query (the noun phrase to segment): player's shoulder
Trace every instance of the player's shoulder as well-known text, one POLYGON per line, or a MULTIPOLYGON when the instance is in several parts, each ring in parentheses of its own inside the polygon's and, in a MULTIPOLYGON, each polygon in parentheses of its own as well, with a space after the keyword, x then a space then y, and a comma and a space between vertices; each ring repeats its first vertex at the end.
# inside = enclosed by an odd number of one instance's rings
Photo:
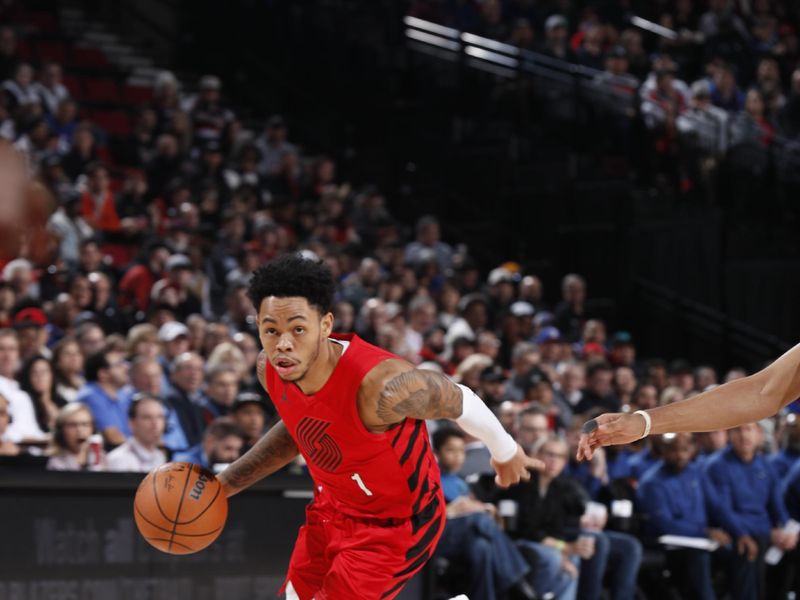
POLYGON ((409 362, 399 358, 388 358, 374 365, 365 375, 361 383, 360 389, 360 393, 371 395, 376 392, 378 395, 389 382, 401 374, 411 372, 417 369, 409 362))

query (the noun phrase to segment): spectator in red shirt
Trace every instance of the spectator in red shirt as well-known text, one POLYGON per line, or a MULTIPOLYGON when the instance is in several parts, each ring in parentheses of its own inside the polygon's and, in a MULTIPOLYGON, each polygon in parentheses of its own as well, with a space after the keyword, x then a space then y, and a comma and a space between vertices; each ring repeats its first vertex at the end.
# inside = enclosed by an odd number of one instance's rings
POLYGON ((120 230, 120 220, 115 207, 114 198, 110 188, 110 180, 107 168, 96 162, 87 169, 88 177, 88 187, 81 197, 81 215, 87 223, 95 229, 107 233, 113 233, 120 230))
POLYGON ((163 243, 155 242, 148 247, 146 261, 130 268, 119 283, 119 296, 118 301, 121 308, 130 307, 137 311, 147 312, 150 302, 150 295, 153 285, 161 278, 166 262, 170 255, 169 249, 163 243))

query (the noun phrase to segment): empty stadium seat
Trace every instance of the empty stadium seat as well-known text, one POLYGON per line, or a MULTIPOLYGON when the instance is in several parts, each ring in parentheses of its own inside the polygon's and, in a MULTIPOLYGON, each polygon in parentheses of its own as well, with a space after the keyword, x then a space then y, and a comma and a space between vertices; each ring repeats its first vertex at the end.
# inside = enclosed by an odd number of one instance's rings
POLYGON ((92 102, 99 102, 118 103, 120 100, 119 87, 115 80, 107 79, 86 79, 84 82, 84 100, 92 102))

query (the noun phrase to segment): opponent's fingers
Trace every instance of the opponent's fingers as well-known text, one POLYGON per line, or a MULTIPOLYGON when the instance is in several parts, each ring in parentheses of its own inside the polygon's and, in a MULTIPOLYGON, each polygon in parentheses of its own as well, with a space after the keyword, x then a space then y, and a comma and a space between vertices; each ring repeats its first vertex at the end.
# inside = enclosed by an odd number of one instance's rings
POLYGON ((525 463, 526 469, 531 469, 540 471, 544 469, 545 464, 541 460, 534 458, 530 457, 526 457, 525 463))
POLYGON ((591 447, 589 441, 588 435, 584 434, 580 437, 577 453, 577 460, 590 460, 592 457, 592 452, 591 447))
POLYGON ((499 487, 504 489, 509 487, 510 483, 508 484, 504 483, 499 474, 495 476, 495 484, 499 487))

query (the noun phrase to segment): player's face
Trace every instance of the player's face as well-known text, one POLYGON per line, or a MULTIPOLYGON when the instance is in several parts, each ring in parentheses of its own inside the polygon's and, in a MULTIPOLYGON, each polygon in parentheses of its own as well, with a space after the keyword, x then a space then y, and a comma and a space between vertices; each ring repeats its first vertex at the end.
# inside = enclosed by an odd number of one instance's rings
POLYGON ((306 299, 301 297, 278 298, 270 297, 263 299, 258 316, 260 340, 270 362, 282 380, 290 382, 300 381, 315 364, 319 356, 322 345, 326 341, 332 330, 333 318, 331 312, 321 316, 318 309, 310 305, 306 299))
POLYGON ((456 472, 460 470, 465 460, 465 444, 463 439, 455 436, 448 438, 438 451, 439 463, 443 471, 450 472, 456 472))

